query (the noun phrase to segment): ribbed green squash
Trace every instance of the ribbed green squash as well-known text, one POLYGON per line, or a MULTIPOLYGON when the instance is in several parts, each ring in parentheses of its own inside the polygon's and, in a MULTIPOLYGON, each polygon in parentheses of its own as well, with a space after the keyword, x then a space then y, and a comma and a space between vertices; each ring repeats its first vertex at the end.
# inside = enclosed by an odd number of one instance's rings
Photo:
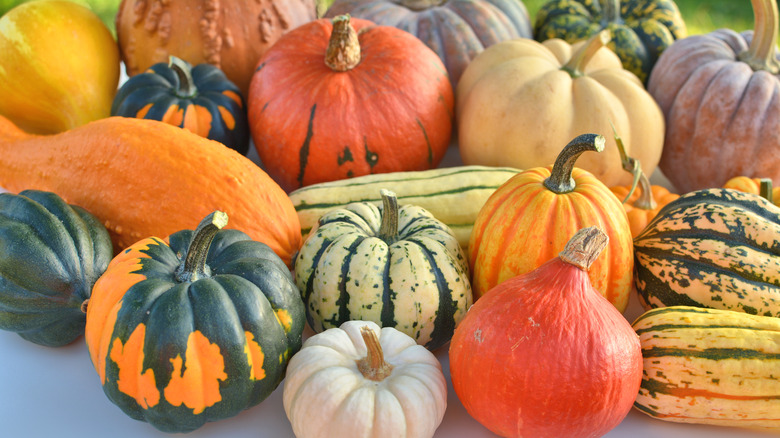
POLYGON ((91 214, 81 207, 69 205, 57 195, 50 192, 27 190, 18 194, 0 193, 0 329, 17 332, 22 338, 41 345, 56 347, 71 343, 84 332, 86 316, 83 306, 89 298, 94 284, 107 267, 113 255, 112 243, 104 226, 91 214))
POLYGON ((612 39, 608 45, 620 58, 625 69, 635 73, 644 84, 661 52, 676 40, 687 36, 686 26, 677 6, 673 0, 550 0, 542 6, 537 13, 534 28, 535 40, 542 41, 553 38, 561 38, 571 43, 588 38, 605 28, 611 31, 612 39))
POLYGON ((146 71, 131 77, 121 86, 114 98, 111 109, 111 115, 156 120, 189 130, 199 135, 219 142, 245 155, 248 151, 249 143, 249 132, 245 102, 238 87, 226 77, 222 71, 213 65, 205 63, 194 66, 178 58, 171 56, 168 63, 158 63, 153 65, 146 71))
POLYGON ((289 358, 300 349, 305 322, 302 301, 287 266, 267 245, 253 240, 239 230, 219 230, 228 221, 225 213, 215 212, 203 220, 196 231, 181 231, 169 236, 170 245, 155 237, 142 240, 118 254, 94 287, 87 314, 86 337, 91 358, 108 398, 132 418, 147 422, 165 432, 187 432, 213 421, 233 416, 265 399, 283 379, 289 358))
POLYGON ((751 314, 780 317, 780 209, 760 196, 731 189, 707 189, 689 193, 666 205, 634 240, 635 260, 635 281, 640 300, 646 308, 681 305, 732 310, 751 314))
POLYGON ((643 378, 634 407, 645 414, 666 421, 743 427, 780 429, 780 379, 777 374, 780 367, 780 319, 724 310, 677 306, 649 310, 632 324, 639 337, 643 356, 643 378))
POLYGON ((382 208, 366 202, 353 203, 325 214, 306 239, 296 258, 294 268, 296 282, 303 296, 308 322, 315 332, 336 327, 349 320, 363 320, 372 321, 383 327, 393 327, 405 333, 430 350, 435 349, 450 341, 457 323, 461 320, 472 303, 467 261, 460 245, 449 228, 421 207, 410 205, 398 206, 394 193, 382 190, 382 208))

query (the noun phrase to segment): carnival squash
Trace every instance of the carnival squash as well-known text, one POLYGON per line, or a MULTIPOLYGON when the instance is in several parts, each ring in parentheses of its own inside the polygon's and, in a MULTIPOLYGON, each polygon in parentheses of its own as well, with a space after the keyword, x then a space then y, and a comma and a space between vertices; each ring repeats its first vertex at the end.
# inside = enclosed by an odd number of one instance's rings
POLYGON ((778 433, 780 428, 780 382, 777 378, 777 362, 780 355, 780 318, 750 315, 733 311, 682 306, 673 306, 646 311, 632 325, 639 336, 644 363, 644 368, 640 390, 634 405, 637 410, 654 418, 672 422, 741 427, 778 433))
POLYGON ((18 194, 0 193, 0 328, 16 332, 23 338, 38 344, 55 347, 71 343, 84 332, 86 303, 90 298, 92 287, 108 266, 113 253, 111 241, 107 231, 95 217, 81 207, 67 204, 54 193, 30 190, 18 194))
POLYGON ((245 102, 238 88, 226 78, 222 71, 210 64, 200 64, 193 67, 184 60, 171 56, 168 62, 155 64, 150 69, 127 80, 118 91, 111 108, 111 115, 159 120, 186 129, 203 137, 218 141, 243 154, 248 153, 249 141, 249 134, 245 102))
MULTIPOLYGON (((625 140, 628 154, 640 161, 645 174, 652 174, 661 155, 664 131, 663 114, 636 76, 624 69, 616 55, 604 46, 609 39, 609 31, 602 31, 587 41, 571 45, 557 38, 540 43, 529 39, 519 39, 498 43, 486 49, 469 64, 457 87, 458 144, 464 164, 471 165, 507 166, 522 169, 545 166, 553 162, 565 143, 583 133, 603 134, 611 132, 611 122, 625 140)), ((608 139, 609 145, 601 156, 583 157, 578 166, 592 173, 608 186, 626 184, 632 179, 622 170, 614 140, 608 139)))
POLYGON ((730 189, 705 189, 688 193, 665 206, 634 241, 635 255, 635 279, 640 301, 646 309, 658 307, 682 305, 738 311, 758 315, 780 317, 780 209, 762 197, 730 189))
POLYGON ((109 231, 116 253, 148 235, 166 236, 195 222, 217 207, 231 215, 232 227, 240 229, 254 239, 267 244, 289 265, 301 242, 300 227, 296 212, 289 198, 267 174, 249 159, 217 142, 159 121, 118 117, 102 119, 54 136, 36 136, 25 133, 0 116, 0 186, 14 192, 31 188, 58 193, 66 202, 81 206, 97 217, 109 231))
POLYGON ((446 67, 451 82, 454 86, 471 60, 486 47, 501 41, 518 38, 532 38, 532 31, 530 18, 523 2, 517 0, 335 0, 326 13, 327 18, 345 14, 375 22, 380 25, 394 26, 411 33, 420 39, 440 57, 446 67))
POLYGON ((383 327, 395 327, 432 351, 449 341, 456 325, 462 319, 472 302, 467 260, 457 240, 449 228, 420 207, 409 205, 398 207, 395 194, 386 190, 382 192, 383 205, 381 209, 368 202, 353 203, 325 214, 305 241, 295 260, 295 278, 304 300, 308 322, 315 332, 337 327, 349 320, 373 321, 383 327))
POLYGON ((438 358, 407 335, 391 327, 381 328, 373 322, 349 321, 340 326, 315 335, 306 340, 302 349, 290 361, 284 386, 283 399, 284 408, 296 438, 332 438, 355 437, 390 438, 431 438, 443 419, 447 404, 447 385, 438 358))
POLYGON ((111 32, 95 13, 83 6, 72 1, 49 0, 22 3, 0 17, 0 115, 9 119, 25 131, 38 134, 55 134, 109 116, 112 100, 116 92, 120 74, 119 51, 111 32))
POLYGON ((128 75, 132 76, 143 72, 154 64, 168 61, 170 55, 176 56, 194 65, 208 63, 217 67, 246 95, 258 59, 283 34, 316 18, 315 0, 278 0, 256 1, 234 0, 178 0, 154 1, 122 0, 119 5, 116 20, 117 41, 128 75))
POLYGON ((773 0, 752 0, 755 17, 755 34, 739 34, 729 29, 720 29, 708 34, 692 36, 675 42, 660 57, 649 79, 648 90, 661 107, 666 118, 667 128, 660 168, 675 187, 682 192, 718 187, 730 178, 738 176, 771 178, 776 186, 780 184, 780 107, 777 103, 777 96, 780 91, 780 60, 777 56, 776 39, 780 25, 777 2, 773 0))
POLYGON ((642 355, 638 339, 628 322, 591 284, 587 270, 607 245, 607 236, 595 226, 577 232, 566 245, 562 252, 536 269, 501 283, 476 302, 456 330, 449 350, 450 374, 455 392, 469 414, 493 432, 503 437, 600 437, 617 426, 629 412, 636 397, 642 376, 642 355))
POLYGON ((660 54, 676 40, 687 36, 686 25, 675 2, 671 0, 550 0, 543 4, 537 13, 534 28, 534 35, 537 40, 542 41, 553 38, 561 38, 571 43, 588 38, 603 29, 608 29, 614 37, 608 45, 620 58, 625 68, 638 76, 645 83, 660 54))
POLYGON ((261 59, 252 81, 248 98, 250 130, 260 158, 271 176, 287 191, 311 184, 376 173, 430 169, 436 167, 443 157, 452 133, 453 91, 441 61, 436 54, 410 33, 388 26, 377 26, 367 21, 341 16, 333 20, 321 19, 298 28, 282 37, 261 59))
POLYGON ((233 416, 265 399, 283 380, 288 359, 300 349, 305 323, 301 299, 288 268, 270 248, 237 230, 222 230, 228 219, 224 212, 216 211, 203 219, 196 230, 182 230, 170 236, 170 244, 154 236, 142 239, 117 255, 95 285, 87 310, 86 339, 91 359, 107 397, 132 418, 147 422, 165 432, 188 432, 206 423, 233 416))
POLYGON ((485 295, 490 289, 511 278, 535 269, 558 254, 576 231, 584 226, 597 226, 609 236, 609 243, 603 254, 594 264, 589 272, 591 282, 621 313, 626 307, 631 289, 633 260, 632 236, 626 214, 620 202, 610 190, 589 172, 574 166, 580 155, 588 151, 600 151, 604 150, 605 138, 599 135, 587 134, 576 138, 564 147, 554 165, 528 169, 511 178, 496 190, 481 209, 474 224, 469 246, 469 262, 472 275, 472 288, 476 300, 485 295))

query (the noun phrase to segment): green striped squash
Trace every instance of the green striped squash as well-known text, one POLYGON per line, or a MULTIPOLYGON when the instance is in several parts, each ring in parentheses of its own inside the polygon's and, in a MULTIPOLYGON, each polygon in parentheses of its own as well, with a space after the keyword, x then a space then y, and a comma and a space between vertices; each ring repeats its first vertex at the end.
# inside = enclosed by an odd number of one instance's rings
POLYGON ((678 306, 650 310, 639 317, 632 325, 639 337, 644 361, 643 378, 634 407, 645 414, 664 421, 756 428, 780 429, 780 319, 725 310, 678 306))
POLYGON ((635 262, 635 281, 640 300, 646 308, 681 305, 731 310, 766 316, 780 317, 780 209, 760 196, 729 189, 706 189, 689 193, 666 205, 634 240, 635 262))
POLYGON ((461 247, 449 228, 421 207, 409 205, 398 207, 396 198, 392 192, 382 190, 383 206, 379 207, 367 202, 353 203, 325 214, 305 241, 295 260, 294 269, 296 283, 302 294, 308 322, 315 332, 337 327, 350 320, 372 321, 383 327, 393 327, 405 333, 430 350, 436 349, 449 341, 456 326, 472 303, 467 260, 461 247))
POLYGON ((620 58, 625 69, 635 74, 645 83, 660 54, 676 40, 687 37, 686 25, 674 0, 548 0, 537 12, 534 27, 535 40, 542 41, 553 38, 560 38, 572 43, 589 38, 604 29, 609 30, 613 38, 608 45, 620 58))
POLYGON ((470 165, 419 171, 409 171, 367 175, 358 177, 310 185, 296 190, 289 194, 300 220, 302 233, 304 237, 310 232, 321 216, 330 211, 341 208, 352 202, 370 202, 378 206, 382 204, 379 190, 384 188, 393 191, 401 205, 416 205, 429 211, 434 217, 447 225, 453 232, 463 248, 467 248, 473 224, 479 211, 491 194, 502 184, 521 170, 512 168, 470 165))

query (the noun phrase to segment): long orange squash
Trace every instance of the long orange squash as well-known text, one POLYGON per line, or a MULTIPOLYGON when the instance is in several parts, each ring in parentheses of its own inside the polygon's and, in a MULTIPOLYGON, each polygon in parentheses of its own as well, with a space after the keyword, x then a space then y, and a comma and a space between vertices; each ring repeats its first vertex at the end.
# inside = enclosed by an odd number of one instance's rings
POLYGON ((231 219, 230 227, 243 231, 255 240, 265 243, 289 265, 301 242, 300 224, 292 202, 283 190, 255 163, 221 144, 159 121, 114 117, 101 119, 54 136, 41 136, 25 133, 5 118, 0 117, 0 186, 14 193, 28 188, 54 192, 70 203, 83 207, 100 219, 108 229, 117 252, 144 238, 154 236, 163 238, 178 230, 187 229, 214 210, 225 211, 231 219))

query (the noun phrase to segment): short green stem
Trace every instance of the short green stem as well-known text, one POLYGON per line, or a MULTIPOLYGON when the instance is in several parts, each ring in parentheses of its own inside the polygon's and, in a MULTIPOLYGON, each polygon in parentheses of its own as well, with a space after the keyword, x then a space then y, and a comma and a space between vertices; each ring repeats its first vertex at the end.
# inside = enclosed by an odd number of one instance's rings
POLYGON ((586 43, 579 48, 572 56, 570 60, 561 69, 566 71, 574 78, 584 76, 584 72, 587 65, 593 57, 600 49, 608 44, 611 39, 611 34, 609 30, 602 30, 588 39, 586 43))
POLYGON ((325 60, 326 65, 335 71, 344 72, 353 68, 359 64, 361 59, 361 50, 357 33, 350 22, 350 16, 347 14, 338 16, 332 19, 332 31, 326 53, 325 60))
POLYGON ((380 192, 382 198, 383 206, 379 236, 382 240, 389 244, 390 244, 396 241, 398 237, 398 228, 399 212, 397 198, 396 194, 389 190, 381 189, 380 192))
POLYGON ((191 65, 185 61, 174 56, 170 56, 168 66, 172 69, 179 79, 179 84, 176 90, 176 96, 180 98, 193 98, 197 93, 197 89, 194 83, 191 72, 191 65))
POLYGON ((210 276, 210 270, 206 264, 206 260, 211 243, 219 230, 226 226, 228 221, 228 217, 226 213, 219 211, 214 211, 202 220, 194 232, 188 249, 185 256, 175 274, 177 282, 193 282, 210 276))
POLYGON ((621 13, 620 8, 620 0, 600 0, 601 7, 603 12, 602 27, 606 27, 609 23, 621 23, 622 21, 621 13))
POLYGON ((774 203, 773 194, 773 184, 771 179, 767 178, 762 178, 759 182, 759 195, 771 203, 774 203))
POLYGON ((752 0, 752 4, 755 20, 753 37, 750 46, 748 50, 738 55, 739 60, 746 63, 755 71, 763 70, 775 75, 780 74, 780 62, 775 58, 776 48, 776 40, 778 36, 778 31, 780 27, 780 19, 778 16, 778 8, 776 0, 752 0))
POLYGON ((544 180, 544 186, 553 192, 560 194, 572 192, 576 186, 572 174, 576 161, 582 153, 590 151, 597 152, 603 151, 605 146, 605 137, 595 134, 584 134, 577 137, 565 146, 556 159, 549 177, 544 180))

